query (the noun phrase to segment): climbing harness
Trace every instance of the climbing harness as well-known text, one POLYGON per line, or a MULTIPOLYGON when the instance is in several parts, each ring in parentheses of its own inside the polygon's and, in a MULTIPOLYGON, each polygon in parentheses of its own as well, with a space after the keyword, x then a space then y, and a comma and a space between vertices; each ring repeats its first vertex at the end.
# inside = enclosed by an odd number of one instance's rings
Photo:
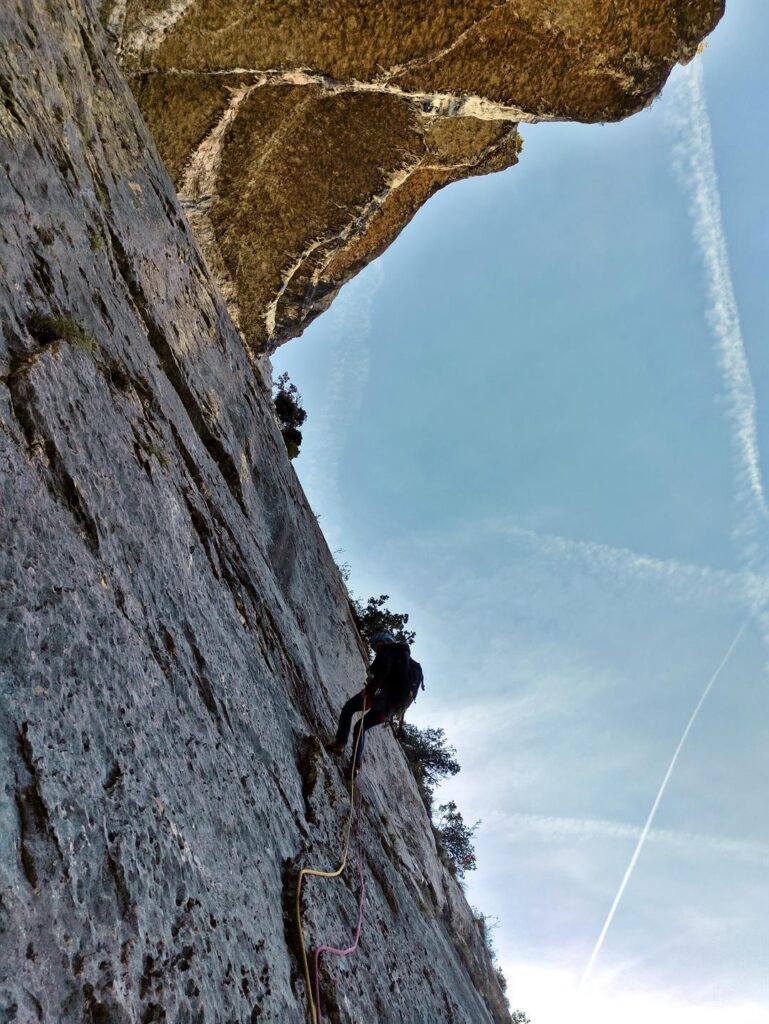
POLYGON ((346 955, 357 948, 362 924, 364 889, 362 884, 357 927, 353 944, 346 950, 338 950, 334 948, 321 946, 315 952, 315 967, 317 1004, 313 992, 308 959, 301 919, 301 898, 302 884, 305 876, 328 878, 340 877, 347 865, 353 820, 357 816, 357 826, 356 833, 359 858, 359 873, 363 884, 363 864, 360 831, 360 800, 356 805, 355 769, 359 744, 363 733, 363 720, 370 709, 364 704, 364 709, 360 718, 353 752, 352 767, 350 775, 350 808, 346 823, 341 864, 335 871, 325 871, 306 867, 300 870, 297 884, 296 907, 296 918, 303 964, 304 977, 310 1011, 311 1024, 321 1024, 318 970, 320 954, 326 951, 338 956, 346 955))

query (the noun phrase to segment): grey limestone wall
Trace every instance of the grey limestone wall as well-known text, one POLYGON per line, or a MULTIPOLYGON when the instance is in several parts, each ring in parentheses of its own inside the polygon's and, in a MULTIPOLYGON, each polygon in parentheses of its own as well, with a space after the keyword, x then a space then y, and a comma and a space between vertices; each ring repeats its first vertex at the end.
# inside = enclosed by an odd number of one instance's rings
MULTIPOLYGON (((0 561, 0 1021, 105 1024, 129 1022, 298 1022, 308 1018, 290 911, 292 882, 299 865, 335 866, 347 799, 342 778, 321 747, 343 699, 362 684, 365 668, 343 586, 275 428, 270 404, 193 240, 167 176, 115 62, 93 7, 59 0, 8 0, 0 8, 0 561)), ((429 823, 395 740, 379 729, 362 783, 368 900, 363 940, 355 957, 323 968, 323 1004, 328 1021, 479 1022, 509 1019, 462 894, 438 860, 429 823)), ((338 882, 306 884, 305 915, 309 943, 346 940, 356 920, 356 885, 353 873, 338 882)))

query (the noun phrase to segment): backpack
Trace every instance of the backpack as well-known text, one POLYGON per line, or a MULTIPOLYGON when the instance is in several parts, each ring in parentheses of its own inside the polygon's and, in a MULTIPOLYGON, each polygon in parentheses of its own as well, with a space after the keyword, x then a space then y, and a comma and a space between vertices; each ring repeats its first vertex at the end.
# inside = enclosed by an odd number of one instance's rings
POLYGON ((423 672, 419 663, 411 658, 410 649, 408 643, 399 643, 392 646, 389 652, 389 662, 384 689, 387 695, 390 706, 394 709, 405 708, 413 702, 420 688, 424 688, 423 672))
POLYGON ((423 672, 421 666, 416 660, 409 658, 409 663, 408 668, 409 672, 410 692, 411 695, 408 704, 412 703, 416 698, 420 689, 425 689, 423 672))
POLYGON ((415 660, 411 658, 409 653, 405 666, 408 683, 408 690, 397 705, 391 706, 390 717, 390 724, 395 736, 400 737, 406 712, 417 696, 420 689, 424 689, 424 679, 421 665, 415 660))

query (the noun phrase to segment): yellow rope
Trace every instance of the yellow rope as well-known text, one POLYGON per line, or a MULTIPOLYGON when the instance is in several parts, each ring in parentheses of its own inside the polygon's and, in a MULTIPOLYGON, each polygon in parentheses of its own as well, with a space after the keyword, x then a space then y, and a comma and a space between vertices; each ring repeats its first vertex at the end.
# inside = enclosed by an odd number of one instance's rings
POLYGON ((301 893, 303 880, 306 875, 325 878, 334 878, 342 874, 347 864, 352 825, 354 817, 355 769, 358 748, 363 732, 363 721, 368 710, 364 703, 364 710, 359 720, 360 726, 358 730, 353 752, 352 766, 350 776, 350 808, 345 828, 345 835, 342 861, 338 869, 334 871, 324 871, 316 869, 304 868, 300 870, 297 884, 296 907, 296 916, 302 956, 305 982, 310 1010, 310 1016, 311 1024, 317 1024, 318 1016, 312 992, 312 986, 301 918, 301 893))

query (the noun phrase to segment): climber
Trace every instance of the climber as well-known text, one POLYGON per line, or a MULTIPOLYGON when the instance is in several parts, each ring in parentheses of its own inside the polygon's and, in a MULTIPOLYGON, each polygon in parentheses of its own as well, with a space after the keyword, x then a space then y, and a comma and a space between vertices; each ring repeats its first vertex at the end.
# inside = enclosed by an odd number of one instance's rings
POLYGON ((365 689, 349 699, 342 709, 335 739, 327 745, 327 749, 334 754, 342 754, 345 750, 353 715, 366 709, 365 716, 356 725, 353 735, 353 750, 357 749, 355 763, 350 770, 359 773, 365 742, 365 733, 372 727, 384 723, 397 712, 404 711, 415 698, 420 686, 424 686, 421 665, 411 658, 409 644, 405 642, 397 642, 391 632, 385 631, 372 636, 371 644, 376 656, 369 669, 365 689), (358 740, 362 723, 363 731, 358 740))

